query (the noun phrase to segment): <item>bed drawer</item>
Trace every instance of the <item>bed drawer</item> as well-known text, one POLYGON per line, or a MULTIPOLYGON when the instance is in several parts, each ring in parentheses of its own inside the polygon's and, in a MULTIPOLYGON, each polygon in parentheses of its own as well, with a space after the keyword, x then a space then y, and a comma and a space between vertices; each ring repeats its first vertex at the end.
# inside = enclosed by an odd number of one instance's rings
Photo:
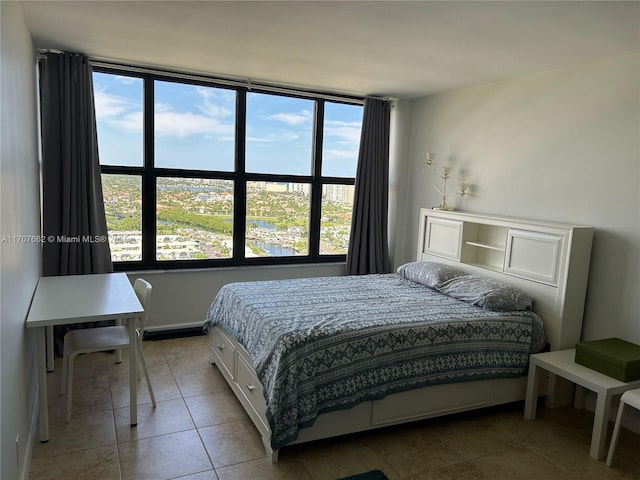
POLYGON ((214 328, 210 334, 210 348, 215 357, 219 360, 216 362, 220 368, 226 370, 226 372, 231 378, 235 379, 236 373, 236 350, 232 343, 220 329, 214 328))
POLYGON ((255 375, 252 365, 251 367, 242 356, 238 356, 237 371, 236 382, 251 405, 261 418, 264 418, 266 410, 266 403, 264 398, 262 385, 255 375))
POLYGON ((394 394, 373 402, 372 415, 372 425, 378 425, 392 424, 436 416, 488 406, 490 398, 490 386, 485 382, 462 382, 443 385, 438 385, 394 394), (475 388, 471 390, 467 386, 475 384, 475 388))

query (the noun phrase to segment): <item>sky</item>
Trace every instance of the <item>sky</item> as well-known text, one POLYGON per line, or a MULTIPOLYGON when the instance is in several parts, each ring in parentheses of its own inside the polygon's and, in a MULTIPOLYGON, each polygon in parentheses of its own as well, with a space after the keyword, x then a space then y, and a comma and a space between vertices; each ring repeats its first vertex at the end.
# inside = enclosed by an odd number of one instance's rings
MULTIPOLYGON (((234 90, 161 81, 155 81, 155 162, 157 167, 233 171, 236 94, 234 90)), ((253 92, 248 92, 247 97, 246 167, 247 172, 304 175, 311 175, 312 135, 314 102, 310 100, 253 92)), ((143 81, 138 78, 97 72, 93 74, 100 161, 105 165, 143 166, 143 81)), ((362 116, 362 106, 325 102, 323 156, 323 176, 355 177, 362 116)))

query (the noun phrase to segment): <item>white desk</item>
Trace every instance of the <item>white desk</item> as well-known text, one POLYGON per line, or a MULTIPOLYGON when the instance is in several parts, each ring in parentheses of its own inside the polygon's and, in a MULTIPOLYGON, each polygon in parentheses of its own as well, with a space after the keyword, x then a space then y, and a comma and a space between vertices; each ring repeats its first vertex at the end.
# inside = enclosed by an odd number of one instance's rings
POLYGON ((620 381, 579 364, 575 363, 575 349, 569 349, 530 355, 530 362, 526 395, 524 417, 529 420, 535 419, 538 393, 538 388, 542 369, 573 382, 579 387, 576 393, 576 407, 585 401, 583 387, 596 393, 597 397, 591 443, 590 456, 596 459, 604 458, 605 450, 607 429, 612 397, 623 393, 628 390, 640 387, 640 380, 626 383, 620 381))
MULTIPOLYGON (((55 325, 89 322, 114 319, 128 321, 130 341, 129 350, 129 359, 136 359, 136 333, 137 319, 141 317, 144 311, 126 274, 122 273, 44 277, 39 279, 26 322, 28 328, 36 327, 38 356, 37 360, 39 393, 39 414, 40 440, 45 443, 49 438, 46 371, 46 329, 55 325)), ((129 361, 130 387, 130 424, 134 427, 137 423, 137 361, 129 361)))

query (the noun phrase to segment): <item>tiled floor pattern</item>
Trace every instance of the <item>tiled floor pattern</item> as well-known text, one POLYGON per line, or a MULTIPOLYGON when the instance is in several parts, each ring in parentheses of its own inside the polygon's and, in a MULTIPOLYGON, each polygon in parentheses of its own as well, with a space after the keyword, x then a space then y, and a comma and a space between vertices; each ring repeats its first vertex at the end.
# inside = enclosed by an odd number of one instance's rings
POLYGON ((116 366, 113 354, 94 354, 77 357, 73 415, 71 424, 64 423, 65 396, 60 395, 60 365, 48 375, 51 437, 49 443, 34 445, 30 479, 90 480, 165 480, 178 478, 184 480, 334 480, 340 477, 374 469, 382 469, 390 479, 487 480, 640 479, 640 436, 623 429, 613 469, 588 456, 593 414, 568 407, 557 409, 540 408, 535 422, 523 419, 523 404, 518 404, 419 422, 413 424, 284 448, 276 465, 268 461, 257 432, 215 367, 208 363, 206 336, 143 342, 157 401, 157 409, 152 409, 143 378, 139 383, 138 427, 129 427, 128 362, 125 353, 123 363, 116 366))

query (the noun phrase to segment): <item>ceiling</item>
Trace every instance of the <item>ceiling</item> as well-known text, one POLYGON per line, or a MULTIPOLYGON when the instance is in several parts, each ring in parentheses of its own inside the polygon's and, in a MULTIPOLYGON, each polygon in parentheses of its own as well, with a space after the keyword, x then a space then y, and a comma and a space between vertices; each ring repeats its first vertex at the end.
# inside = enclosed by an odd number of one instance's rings
POLYGON ((343 93, 386 96, 396 98, 420 96, 632 53, 640 52, 640 2, 634 1, 497 1, 298 1, 294 2, 274 1, 34 1, 22 0, 21 4, 36 47, 84 53, 92 57, 138 65, 151 66, 343 93))

